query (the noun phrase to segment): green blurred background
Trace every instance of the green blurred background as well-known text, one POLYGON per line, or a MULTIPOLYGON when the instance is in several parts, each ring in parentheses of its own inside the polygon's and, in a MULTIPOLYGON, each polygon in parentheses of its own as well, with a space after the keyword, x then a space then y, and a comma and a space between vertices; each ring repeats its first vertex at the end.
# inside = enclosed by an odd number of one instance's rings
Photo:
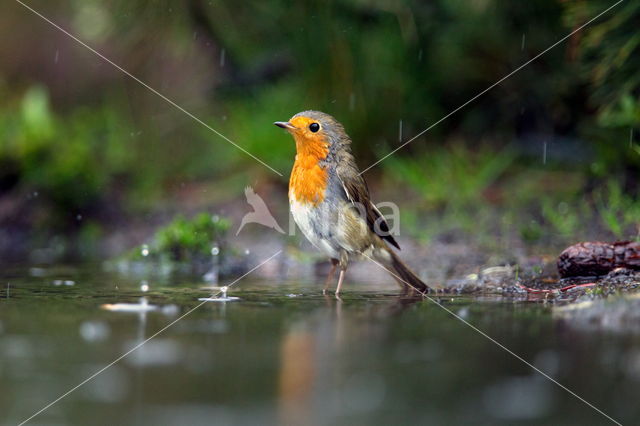
MULTIPOLYGON (((279 177, 16 2, 7 0, 0 7, 0 251, 3 259, 21 259, 34 248, 55 247, 55 256, 97 257, 141 242, 152 224, 161 224, 175 213, 214 209, 242 198, 244 185, 251 184, 277 195, 286 210, 286 185, 295 150, 289 138, 270 124, 305 109, 325 110, 343 122, 352 138, 361 170, 426 128, 614 3, 600 0, 569 1, 543 0, 524 2, 490 0, 384 1, 207 1, 76 0, 56 2, 30 0, 26 3, 283 174, 279 177), (128 230, 117 243, 104 243, 116 231, 128 230)), ((388 197, 401 201, 404 231, 420 240, 473 237, 491 241, 514 237, 526 243, 570 242, 590 238, 629 239, 640 233, 640 72, 640 2, 626 1, 366 173, 378 201, 388 197)))

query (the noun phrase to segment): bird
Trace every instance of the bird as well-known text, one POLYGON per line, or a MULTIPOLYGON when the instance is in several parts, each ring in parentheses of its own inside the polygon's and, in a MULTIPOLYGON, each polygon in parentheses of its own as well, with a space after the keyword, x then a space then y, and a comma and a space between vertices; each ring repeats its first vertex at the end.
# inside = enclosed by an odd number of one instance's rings
POLYGON ((336 268, 340 270, 335 296, 339 295, 350 260, 354 258, 365 257, 374 261, 390 272, 404 292, 425 295, 430 289, 399 257, 390 246, 401 249, 390 231, 387 221, 371 200, 368 187, 357 166, 351 147, 352 142, 341 123, 330 115, 319 111, 308 110, 296 114, 287 121, 278 121, 273 124, 289 132, 295 141, 296 154, 290 177, 288 195, 292 217, 307 239, 330 259, 332 266, 325 283, 323 294, 327 292, 335 274, 336 268))
POLYGON ((241 221, 241 223, 236 233, 236 237, 247 223, 257 223, 270 228, 274 229, 279 232, 284 234, 285 233, 276 221, 262 198, 254 192, 253 188, 248 185, 245 189, 245 196, 248 204, 252 206, 255 211, 245 214, 241 221))

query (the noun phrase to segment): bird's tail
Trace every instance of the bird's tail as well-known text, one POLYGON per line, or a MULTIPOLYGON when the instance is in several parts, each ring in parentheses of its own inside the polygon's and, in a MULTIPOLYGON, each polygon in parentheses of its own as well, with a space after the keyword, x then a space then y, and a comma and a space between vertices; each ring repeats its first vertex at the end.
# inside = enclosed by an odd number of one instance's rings
POLYGON ((394 277, 405 291, 416 291, 423 295, 429 292, 430 288, 396 255, 397 254, 390 249, 388 251, 391 257, 390 266, 394 273, 394 277))

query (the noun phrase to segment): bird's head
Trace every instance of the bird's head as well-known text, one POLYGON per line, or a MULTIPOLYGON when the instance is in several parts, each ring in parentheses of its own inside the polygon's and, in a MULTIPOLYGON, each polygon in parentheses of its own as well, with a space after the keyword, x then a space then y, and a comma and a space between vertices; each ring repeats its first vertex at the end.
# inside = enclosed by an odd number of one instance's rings
POLYGON ((303 154, 312 155, 321 158, 325 158, 331 149, 335 149, 350 144, 350 140, 346 134, 342 125, 335 118, 325 113, 311 110, 309 111, 304 111, 294 115, 289 121, 283 122, 274 122, 275 125, 288 131, 293 137, 296 143, 296 147, 298 154, 303 154))

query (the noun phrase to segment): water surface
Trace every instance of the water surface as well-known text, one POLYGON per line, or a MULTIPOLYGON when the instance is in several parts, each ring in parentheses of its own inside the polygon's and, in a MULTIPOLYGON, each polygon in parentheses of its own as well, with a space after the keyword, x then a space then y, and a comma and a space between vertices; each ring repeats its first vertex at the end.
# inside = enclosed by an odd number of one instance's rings
MULTIPOLYGON (((105 272, 98 264, 71 267, 5 268, 0 275, 0 417, 2 424, 17 424, 198 305, 194 311, 31 420, 29 424, 65 425, 334 424, 608 424, 609 420, 429 300, 413 303, 390 291, 371 291, 365 284, 349 283, 341 300, 321 295, 319 283, 241 280, 228 291, 239 301, 202 303, 198 299, 212 294, 200 278, 176 278, 152 282, 105 272)), ((634 334, 579 330, 552 318, 549 304, 495 296, 446 296, 434 299, 623 424, 637 424, 640 414, 636 396, 640 383, 640 339, 634 334)))

